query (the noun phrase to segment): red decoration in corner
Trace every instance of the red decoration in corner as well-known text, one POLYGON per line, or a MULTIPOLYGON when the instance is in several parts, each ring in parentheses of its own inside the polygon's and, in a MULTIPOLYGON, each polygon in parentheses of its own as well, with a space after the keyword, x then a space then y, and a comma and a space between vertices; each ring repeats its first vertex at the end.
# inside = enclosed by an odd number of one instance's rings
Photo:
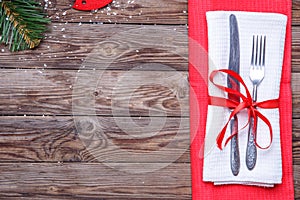
POLYGON ((85 11, 95 10, 103 7, 112 2, 112 0, 76 0, 73 6, 74 9, 85 11))

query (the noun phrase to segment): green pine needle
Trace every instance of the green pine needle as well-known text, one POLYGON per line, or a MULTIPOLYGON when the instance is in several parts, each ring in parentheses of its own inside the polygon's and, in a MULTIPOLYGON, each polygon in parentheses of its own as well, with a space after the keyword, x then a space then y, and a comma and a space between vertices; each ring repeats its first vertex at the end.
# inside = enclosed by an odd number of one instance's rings
POLYGON ((44 33, 47 29, 47 25, 50 21, 46 16, 42 8, 39 3, 34 0, 0 0, 0 43, 3 43, 9 46, 10 51, 17 51, 22 50, 31 49, 39 45, 44 33))

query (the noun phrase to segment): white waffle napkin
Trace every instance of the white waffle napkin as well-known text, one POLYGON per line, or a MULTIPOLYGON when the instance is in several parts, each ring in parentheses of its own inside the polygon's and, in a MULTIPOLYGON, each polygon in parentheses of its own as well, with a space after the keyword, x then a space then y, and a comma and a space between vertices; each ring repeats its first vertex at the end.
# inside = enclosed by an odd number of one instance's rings
MULTIPOLYGON (((252 83, 249 78, 249 74, 252 49, 252 41, 253 35, 266 35, 266 53, 265 76, 258 88, 257 102, 278 98, 279 94, 284 48, 287 17, 281 14, 269 13, 245 12, 215 11, 207 12, 209 53, 209 71, 217 69, 228 68, 230 43, 230 37, 229 18, 230 14, 235 14, 238 22, 240 47, 240 74, 252 95, 252 83)), ((248 127, 239 132, 240 172, 236 177, 232 174, 230 166, 230 143, 222 150, 218 149, 216 145, 216 137, 227 121, 229 117, 230 111, 226 108, 214 106, 209 106, 208 111, 205 142, 203 181, 213 182, 217 185, 224 184, 242 184, 264 186, 272 187, 275 184, 280 184, 282 180, 282 165, 280 140, 279 109, 259 109, 259 111, 267 117, 272 124, 273 132, 273 142, 268 150, 257 149, 257 160, 255 168, 250 171, 247 169, 245 161, 247 140, 248 136, 248 127)), ((263 122, 259 121, 257 131, 257 142, 263 146, 267 146, 270 140, 268 127, 263 122)), ((209 82, 209 95, 214 96, 219 96, 227 98, 227 94, 217 89, 209 82)), ((238 114, 239 120, 239 130, 247 123, 248 116, 245 111, 238 114)), ((227 86, 227 80, 226 75, 220 75, 214 79, 220 84, 227 86)), ((228 127, 225 138, 230 135, 230 127, 228 127)), ((245 93, 241 86, 241 91, 244 95, 245 93)))

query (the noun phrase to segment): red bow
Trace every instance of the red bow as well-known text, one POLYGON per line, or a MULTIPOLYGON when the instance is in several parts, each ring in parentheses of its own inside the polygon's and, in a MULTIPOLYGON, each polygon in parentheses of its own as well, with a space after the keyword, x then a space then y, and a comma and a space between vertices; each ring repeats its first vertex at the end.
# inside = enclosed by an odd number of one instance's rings
MULTIPOLYGON (((235 95, 239 97, 243 101, 237 102, 232 100, 219 97, 215 97, 211 96, 209 99, 209 103, 210 105, 226 107, 232 109, 233 109, 227 122, 219 134, 216 141, 219 149, 223 149, 222 145, 228 125, 231 119, 243 109, 247 109, 248 113, 248 123, 241 129, 243 129, 249 124, 251 116, 253 119, 253 125, 256 130, 257 123, 257 118, 259 118, 267 125, 269 129, 270 139, 270 143, 265 148, 259 145, 256 140, 256 132, 254 138, 254 140, 257 147, 261 149, 265 149, 269 148, 272 142, 273 136, 272 127, 270 121, 262 114, 256 109, 258 108, 271 109, 278 108, 279 104, 279 99, 274 99, 261 102, 254 102, 246 85, 241 77, 235 72, 231 70, 223 69, 221 70, 214 70, 210 75, 209 79, 215 86, 229 94, 235 95), (236 79, 244 87, 246 92, 246 96, 236 90, 231 89, 215 83, 214 78, 219 71, 225 73, 236 79)), ((239 132, 235 132, 226 139, 224 148, 230 140, 239 132)))

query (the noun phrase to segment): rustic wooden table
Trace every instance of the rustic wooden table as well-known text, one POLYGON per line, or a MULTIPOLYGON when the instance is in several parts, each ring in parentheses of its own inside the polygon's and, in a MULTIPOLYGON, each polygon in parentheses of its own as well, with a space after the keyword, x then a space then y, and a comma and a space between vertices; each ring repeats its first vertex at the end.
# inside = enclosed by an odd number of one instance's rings
MULTIPOLYGON (((187 0, 116 0, 110 5, 94 13, 72 10, 72 0, 49 0, 43 1, 52 20, 51 30, 41 45, 36 50, 14 53, 10 53, 5 46, 0 46, 0 178, 0 199, 7 199, 130 199, 135 198, 158 199, 191 199, 191 183, 189 149, 189 125, 188 86, 187 82, 188 66, 186 58, 188 53, 187 42, 187 0)), ((296 198, 300 200, 300 155, 300 127, 299 123, 300 111, 299 95, 300 87, 300 48, 300 0, 293 0, 293 55, 292 59, 293 119, 293 141, 295 192, 296 198)))

